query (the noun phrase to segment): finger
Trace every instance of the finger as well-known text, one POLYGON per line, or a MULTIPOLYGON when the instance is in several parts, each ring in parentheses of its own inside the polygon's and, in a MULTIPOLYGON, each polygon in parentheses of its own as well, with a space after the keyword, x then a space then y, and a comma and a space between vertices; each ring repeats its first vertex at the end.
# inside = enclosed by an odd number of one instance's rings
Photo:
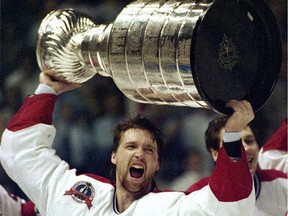
POLYGON ((226 107, 232 108, 235 104, 236 103, 239 101, 233 99, 231 100, 230 100, 226 103, 226 107))
POLYGON ((242 100, 244 101, 241 101, 243 105, 244 105, 247 110, 253 111, 253 107, 252 106, 247 100, 242 100))
POLYGON ((253 112, 253 109, 250 103, 246 100, 239 101, 235 100, 231 100, 227 102, 226 106, 231 108, 233 111, 238 112, 236 111, 247 112, 253 112))
POLYGON ((227 106, 231 108, 234 112, 241 112, 247 109, 245 107, 240 101, 234 100, 230 100, 227 104, 227 106))

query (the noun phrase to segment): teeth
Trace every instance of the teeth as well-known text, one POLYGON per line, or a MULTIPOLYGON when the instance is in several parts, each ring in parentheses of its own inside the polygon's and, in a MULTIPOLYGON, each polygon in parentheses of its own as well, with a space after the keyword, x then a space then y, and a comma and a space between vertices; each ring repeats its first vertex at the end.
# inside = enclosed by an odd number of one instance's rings
POLYGON ((131 167, 138 169, 143 169, 143 167, 139 165, 134 165, 131 167))

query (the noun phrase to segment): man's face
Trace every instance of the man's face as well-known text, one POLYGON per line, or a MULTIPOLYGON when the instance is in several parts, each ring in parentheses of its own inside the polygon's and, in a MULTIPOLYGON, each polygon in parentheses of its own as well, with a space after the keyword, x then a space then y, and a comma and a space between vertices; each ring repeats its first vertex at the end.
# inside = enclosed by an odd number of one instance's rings
MULTIPOLYGON (((254 135, 250 127, 246 127, 245 129, 241 131, 241 135, 242 143, 243 143, 246 154, 246 157, 247 159, 250 172, 252 175, 254 174, 257 168, 258 164, 258 158, 259 148, 254 135)), ((224 132, 224 128, 223 128, 220 133, 220 135, 221 141, 223 138, 224 132)), ((218 155, 216 155, 216 157, 212 155, 214 160, 216 160, 218 155)), ((222 147, 222 140, 221 142, 220 147, 222 147)))
POLYGON ((241 136, 244 147, 246 153, 246 157, 248 162, 249 168, 251 174, 254 174, 257 168, 258 164, 258 158, 259 148, 254 135, 252 131, 249 127, 246 127, 245 129, 241 131, 241 136))
POLYGON ((140 129, 128 129, 123 135, 120 142, 117 152, 113 152, 111 156, 111 162, 116 165, 116 185, 118 188, 120 187, 127 191, 131 193, 140 195, 147 193, 151 190, 151 183, 156 171, 158 171, 160 166, 158 156, 158 152, 157 145, 156 141, 153 141, 148 131, 140 129))

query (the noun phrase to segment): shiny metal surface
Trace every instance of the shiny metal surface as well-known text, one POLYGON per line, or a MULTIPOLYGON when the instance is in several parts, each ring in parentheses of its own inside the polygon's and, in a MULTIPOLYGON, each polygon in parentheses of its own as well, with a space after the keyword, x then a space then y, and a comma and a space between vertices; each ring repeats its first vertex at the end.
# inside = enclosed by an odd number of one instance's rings
POLYGON ((38 64, 41 70, 49 72, 55 79, 59 79, 71 82, 81 83, 86 81, 97 73, 85 63, 85 59, 82 58, 81 49, 82 39, 87 35, 87 31, 96 26, 88 17, 72 10, 59 10, 57 11, 53 11, 45 17, 40 26, 38 33, 37 49, 36 51, 38 64))
POLYGON ((206 103, 202 100, 194 84, 190 64, 190 49, 192 41, 193 29, 200 15, 209 7, 209 3, 196 3, 197 1, 163 0, 159 1, 137 1, 130 4, 120 13, 113 24, 107 25, 97 25, 87 16, 71 9, 53 11, 43 20, 38 33, 37 58, 41 70, 49 71, 54 78, 72 82, 82 83, 93 77, 97 72, 103 76, 110 76, 121 91, 131 100, 142 103, 164 104, 197 107, 208 107, 206 103))
MULTIPOLYGON (((240 25, 240 29, 234 26, 229 26, 229 20, 220 26, 215 25, 211 27, 208 21, 204 22, 203 29, 216 29, 219 38, 210 35, 207 41, 212 48, 207 50, 208 44, 195 46, 196 33, 204 33, 195 30, 206 17, 207 11, 212 11, 206 20, 219 15, 218 10, 222 9, 221 13, 225 13, 228 18, 234 19, 227 11, 231 8, 239 11, 247 8, 249 16, 249 4, 253 5, 254 1, 222 0, 217 1, 207 0, 138 0, 127 5, 111 25, 96 25, 91 18, 72 9, 53 11, 43 20, 38 33, 37 56, 38 63, 41 70, 48 71, 53 78, 71 82, 82 83, 93 77, 97 73, 103 76, 111 77, 119 89, 130 99, 136 102, 143 103, 184 106, 199 108, 211 108, 220 113, 226 112, 222 104, 232 95, 233 99, 241 99, 251 92, 257 96, 257 91, 249 91, 253 83, 243 90, 243 83, 237 76, 241 77, 237 71, 241 70, 242 60, 246 61, 245 54, 254 51, 252 47, 248 47, 242 52, 243 58, 238 60, 238 52, 242 32, 246 33, 240 25), (212 83, 214 87, 210 88, 210 72, 215 70, 214 76, 225 79, 221 89, 214 91, 215 86, 219 87, 219 82, 212 83), (235 80, 235 85, 226 90, 224 84, 230 78, 235 80), (210 65, 208 71, 205 67, 206 53, 210 55, 206 63, 210 65), (200 82, 204 83, 211 93, 207 95, 205 90, 200 82), (200 62, 198 53, 194 54, 195 50, 205 57, 200 62), (193 64, 195 54, 198 63, 197 67, 193 64), (238 85, 242 93, 233 87, 238 85), (227 45, 226 41, 231 41, 231 47, 227 45), (227 49, 234 51, 226 54, 227 49), (204 68, 204 71, 196 71, 200 68, 204 68), (239 41, 234 42, 235 38, 240 38, 239 41), (210 10, 216 1, 216 6, 210 10), (198 75, 202 80, 196 80, 198 75), (231 94, 233 90, 236 94, 231 94), (230 38, 231 33, 234 37, 230 38)), ((253 28, 254 24, 250 17, 240 13, 233 21, 237 23, 242 20, 253 28)), ((257 109, 262 106, 268 97, 254 104, 257 109)), ((256 29, 249 39, 253 42, 254 38, 259 37, 256 29)), ((267 85, 269 92, 273 87, 276 78, 267 85)), ((207 39, 200 39, 198 44, 205 44, 207 39)), ((255 59, 252 55, 250 64, 254 65, 255 59)), ((261 28, 262 17, 260 16, 258 24, 261 28)), ((253 73, 257 73, 257 61, 253 73)), ((274 43, 278 45, 277 36, 274 43)), ((276 61, 276 70, 270 72, 277 71, 278 66, 276 61)), ((259 16, 255 13, 255 19, 259 16)), ((277 49, 274 53, 280 53, 277 49)), ((275 26, 273 22, 270 26, 275 26)), ((252 75, 248 74, 247 78, 252 75)))
POLYGON ((124 9, 115 21, 111 31, 111 35, 109 51, 110 55, 110 70, 117 86, 124 92, 127 97, 135 101, 158 104, 182 105, 196 107, 207 107, 200 97, 195 86, 191 71, 190 62, 190 50, 192 41, 193 29, 200 15, 208 8, 209 4, 196 4, 196 1, 162 1, 138 2, 133 3, 124 9))

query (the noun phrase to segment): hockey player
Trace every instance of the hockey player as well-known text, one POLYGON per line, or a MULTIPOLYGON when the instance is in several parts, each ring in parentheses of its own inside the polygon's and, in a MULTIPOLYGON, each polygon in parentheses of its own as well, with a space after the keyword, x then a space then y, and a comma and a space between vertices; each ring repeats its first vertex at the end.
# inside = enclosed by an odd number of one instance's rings
POLYGON ((224 135, 225 147, 219 153, 218 161, 208 187, 191 193, 159 191, 155 188, 154 179, 155 175, 160 168, 163 140, 160 132, 148 119, 139 117, 124 122, 115 127, 114 142, 114 149, 111 155, 111 161, 115 166, 115 182, 99 176, 82 174, 78 175, 74 169, 70 169, 69 165, 58 157, 51 147, 56 131, 52 123, 53 110, 57 96, 63 92, 77 88, 79 85, 52 80, 49 76, 42 72, 40 76, 40 84, 34 95, 27 98, 18 112, 9 123, 3 135, 0 150, 1 163, 8 174, 37 206, 41 215, 51 216, 64 215, 74 216, 87 215, 115 216, 120 214, 124 216, 131 215, 167 216, 176 215, 182 216, 193 215, 217 215, 234 216, 251 215, 255 202, 255 194, 253 190, 253 183, 240 137, 235 131, 242 131, 250 121, 255 117, 251 105, 246 101, 231 101, 226 105, 235 111, 230 117, 225 126, 226 131, 224 135))
MULTIPOLYGON (((251 127, 247 126, 240 133, 245 150, 250 172, 253 176, 255 189, 256 201, 252 216, 276 216, 283 215, 283 216, 287 214, 287 185, 288 183, 286 174, 280 171, 276 170, 262 170, 258 168, 258 158, 259 148, 253 131, 251 127)), ((206 148, 210 153, 217 165, 220 156, 219 152, 221 148, 226 143, 222 143, 222 137, 223 139, 225 125, 228 119, 227 117, 220 117, 211 121, 205 133, 206 148)), ((212 177, 208 177, 201 179, 190 187, 187 191, 190 192, 196 191, 206 186, 212 177)))

